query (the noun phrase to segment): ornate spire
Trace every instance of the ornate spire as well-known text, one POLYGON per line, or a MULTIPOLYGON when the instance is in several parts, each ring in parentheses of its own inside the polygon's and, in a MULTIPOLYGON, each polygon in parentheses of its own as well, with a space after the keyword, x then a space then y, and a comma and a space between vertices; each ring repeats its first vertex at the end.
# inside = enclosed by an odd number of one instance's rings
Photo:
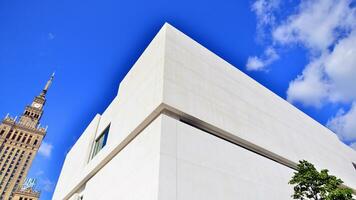
POLYGON ((53 73, 50 78, 47 82, 44 88, 41 93, 42 94, 40 95, 44 97, 46 94, 48 90, 51 85, 55 75, 55 73, 53 73))

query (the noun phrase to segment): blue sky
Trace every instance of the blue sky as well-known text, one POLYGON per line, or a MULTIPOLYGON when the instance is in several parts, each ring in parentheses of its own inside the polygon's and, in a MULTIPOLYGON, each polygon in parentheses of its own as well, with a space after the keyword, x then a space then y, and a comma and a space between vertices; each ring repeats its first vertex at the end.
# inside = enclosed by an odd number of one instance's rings
POLYGON ((356 22, 355 1, 348 0, 284 1, 275 0, 239 1, 210 1, 202 0, 190 1, 186 0, 172 1, 157 0, 148 2, 143 0, 121 1, 107 0, 99 1, 55 0, 11 1, 0 0, 0 83, 2 90, 0 105, 0 116, 5 116, 7 112, 14 116, 20 114, 23 110, 41 90, 52 72, 56 71, 56 77, 49 93, 42 124, 50 126, 40 152, 33 163, 29 176, 38 178, 38 186, 42 191, 42 200, 50 200, 66 154, 96 113, 103 112, 116 94, 119 83, 164 23, 168 22, 188 35, 262 84, 283 98, 289 101, 311 117, 335 131, 343 142, 356 148, 356 90, 354 78, 356 74, 356 22))

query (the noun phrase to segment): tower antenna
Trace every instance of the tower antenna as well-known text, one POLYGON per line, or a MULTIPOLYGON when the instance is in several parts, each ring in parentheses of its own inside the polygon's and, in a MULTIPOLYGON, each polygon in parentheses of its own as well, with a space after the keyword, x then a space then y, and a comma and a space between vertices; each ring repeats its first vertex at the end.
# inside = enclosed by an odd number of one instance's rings
POLYGON ((55 76, 55 72, 53 72, 50 78, 47 82, 44 88, 41 93, 41 96, 45 96, 52 83, 55 76))

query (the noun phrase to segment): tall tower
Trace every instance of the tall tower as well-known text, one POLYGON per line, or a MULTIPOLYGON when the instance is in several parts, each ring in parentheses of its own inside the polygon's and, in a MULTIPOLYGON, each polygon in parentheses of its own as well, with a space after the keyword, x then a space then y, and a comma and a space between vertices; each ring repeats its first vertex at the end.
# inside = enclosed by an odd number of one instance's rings
POLYGON ((21 187, 24 182, 32 162, 40 146, 42 141, 46 134, 47 128, 41 127, 39 123, 43 113, 43 109, 46 102, 46 95, 51 84, 54 78, 54 73, 48 81, 41 93, 37 96, 36 96, 31 104, 27 106, 19 119, 11 117, 8 115, 4 118, 0 125, 0 200, 9 200, 13 199, 14 193, 21 187))

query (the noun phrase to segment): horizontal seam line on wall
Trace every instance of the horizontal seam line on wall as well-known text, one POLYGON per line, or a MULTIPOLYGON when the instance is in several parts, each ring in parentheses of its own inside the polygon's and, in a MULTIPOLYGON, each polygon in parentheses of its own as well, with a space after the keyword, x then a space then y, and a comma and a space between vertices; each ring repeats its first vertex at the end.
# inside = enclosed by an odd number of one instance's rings
MULTIPOLYGON (((171 117, 201 130, 224 140, 257 154, 294 170, 297 170, 297 163, 294 162, 254 144, 210 124, 183 112, 166 104, 162 103, 158 107, 139 124, 124 140, 115 147, 113 149, 108 155, 101 160, 97 166, 93 169, 78 183, 75 186, 68 194, 64 196, 64 199, 68 199, 89 180, 113 158, 123 149, 138 135, 158 117, 162 114, 171 117)), ((356 190, 352 188, 342 184, 342 187, 350 188, 356 196, 356 190)))

